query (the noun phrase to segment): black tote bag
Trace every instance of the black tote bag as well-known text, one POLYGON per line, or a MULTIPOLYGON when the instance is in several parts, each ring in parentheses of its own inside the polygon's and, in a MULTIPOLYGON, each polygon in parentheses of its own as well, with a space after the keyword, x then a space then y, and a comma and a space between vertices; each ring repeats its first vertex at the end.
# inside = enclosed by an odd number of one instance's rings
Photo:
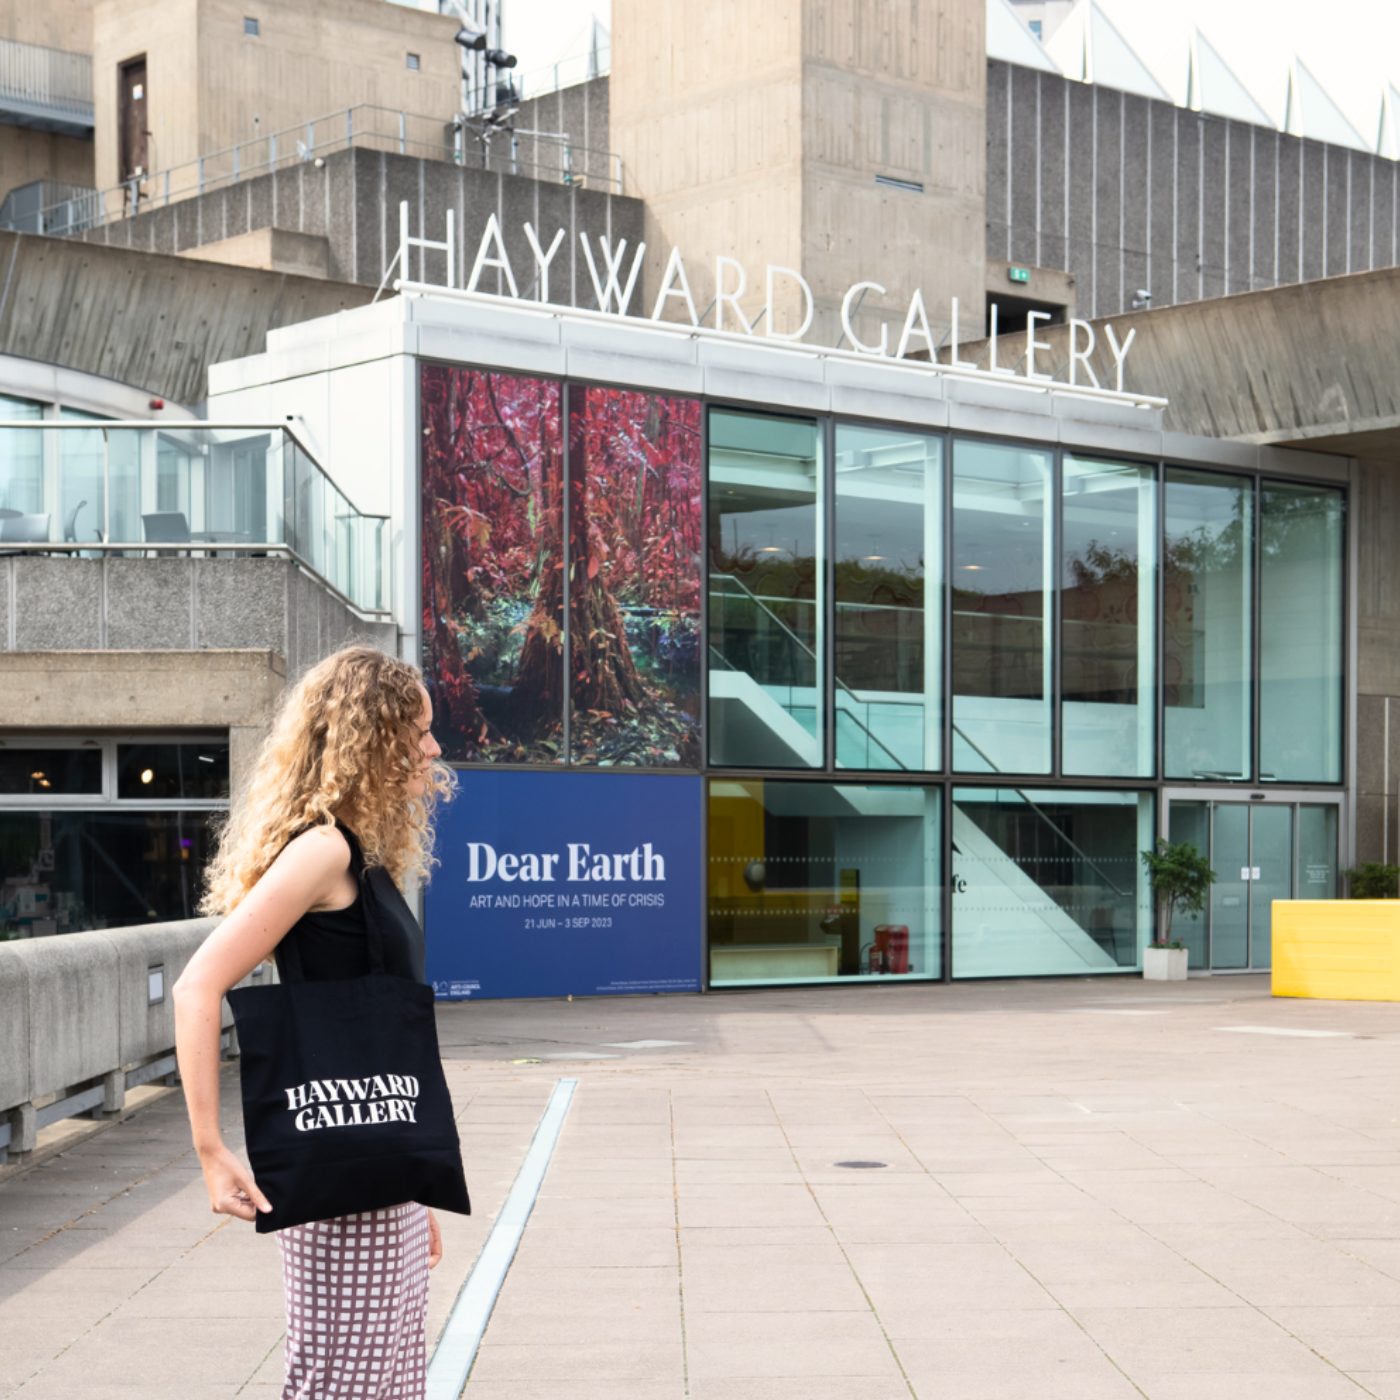
POLYGON ((282 948, 285 979, 280 985, 234 989, 228 993, 241 1049, 240 1073, 246 1144, 255 1180, 273 1209, 256 1215, 256 1232, 265 1233, 308 1222, 411 1202, 469 1215, 470 1209, 459 1141, 439 1052, 432 987, 384 972, 383 943, 377 905, 366 871, 358 875, 367 931, 370 975, 345 980, 305 981, 295 936, 282 948))

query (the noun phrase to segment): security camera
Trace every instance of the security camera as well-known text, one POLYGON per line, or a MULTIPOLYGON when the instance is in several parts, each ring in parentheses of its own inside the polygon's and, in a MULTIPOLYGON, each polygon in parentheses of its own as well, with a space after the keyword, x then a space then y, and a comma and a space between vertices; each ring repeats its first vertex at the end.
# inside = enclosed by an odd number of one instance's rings
POLYGON ((486 48, 488 36, 485 30, 480 29, 468 22, 464 22, 462 26, 455 35, 455 42, 466 49, 480 51, 486 48))
POLYGON ((513 54, 500 50, 493 50, 485 51, 485 58, 487 63, 499 68, 513 69, 518 63, 517 57, 513 54))
POLYGON ((1150 306, 1152 295, 1149 290, 1143 289, 1137 289, 1132 305, 1132 309, 1142 309, 1150 306))

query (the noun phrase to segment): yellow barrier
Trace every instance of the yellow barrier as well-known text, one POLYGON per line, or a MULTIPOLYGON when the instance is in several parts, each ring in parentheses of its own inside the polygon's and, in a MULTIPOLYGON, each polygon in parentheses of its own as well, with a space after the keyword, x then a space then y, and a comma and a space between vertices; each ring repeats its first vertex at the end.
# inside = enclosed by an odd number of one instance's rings
POLYGON ((1272 993, 1276 996, 1379 1001, 1400 1000, 1400 900, 1341 900, 1315 901, 1293 900, 1272 902, 1272 993))

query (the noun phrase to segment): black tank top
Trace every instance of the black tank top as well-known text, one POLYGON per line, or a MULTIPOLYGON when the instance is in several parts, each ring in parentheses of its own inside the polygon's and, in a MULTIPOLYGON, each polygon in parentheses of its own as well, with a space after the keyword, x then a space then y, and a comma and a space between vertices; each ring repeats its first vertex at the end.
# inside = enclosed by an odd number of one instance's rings
POLYGON ((367 867, 358 838, 340 822, 335 823, 351 850, 350 871, 357 883, 357 897, 351 905, 339 910, 308 912, 292 926, 274 952, 280 980, 287 981, 286 952, 289 943, 295 941, 304 981, 344 980, 368 976, 370 971, 366 917, 374 917, 383 942, 385 973, 421 983, 425 981, 425 944, 422 929, 395 883, 383 867, 367 867))

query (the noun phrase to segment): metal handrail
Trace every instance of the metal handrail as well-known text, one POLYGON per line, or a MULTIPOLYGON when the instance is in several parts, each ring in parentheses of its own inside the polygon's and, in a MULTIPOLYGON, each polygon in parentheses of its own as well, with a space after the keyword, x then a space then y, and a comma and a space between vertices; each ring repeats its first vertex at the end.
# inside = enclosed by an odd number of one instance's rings
MULTIPOLYGON (((1132 892, 1121 889, 1111 877, 1069 837, 1052 820, 1021 788, 1012 786, 1011 790, 1016 793, 1045 825, 1078 856, 1101 877, 1114 893, 1126 899, 1132 892)), ((711 573, 710 578, 736 584, 743 593, 761 609, 802 649, 816 662, 817 654, 769 608, 766 603, 740 580, 731 575, 711 573)), ((954 721, 951 725, 952 732, 960 738, 998 775, 1001 771, 991 758, 954 721)), ((854 714, 855 721, 890 757, 901 771, 911 771, 854 714)), ((843 690, 860 704, 866 703, 839 677, 834 677, 836 686, 843 690)))
MULTIPOLYGON (((431 116, 365 103, 322 115, 200 156, 164 170, 133 175, 116 185, 62 201, 39 210, 40 223, 61 209, 69 232, 80 233, 113 220, 126 218, 146 208, 166 205, 281 168, 312 162, 334 151, 377 143, 405 155, 422 153, 458 165, 476 163, 463 138, 470 135, 452 116, 431 116), (411 123, 414 130, 433 133, 429 140, 409 135, 411 123)), ((573 164, 582 156, 589 180, 603 182, 621 191, 620 158, 613 153, 585 148, 548 133, 532 133, 528 139, 536 146, 556 147, 560 154, 559 166, 510 157, 514 166, 559 173, 564 184, 577 182, 573 164), (592 174, 600 162, 609 175, 592 174)))
MULTIPOLYGON (((711 573, 711 580, 720 579, 737 584, 741 591, 775 622, 799 648, 806 652, 815 664, 818 659, 815 652, 755 594, 740 580, 730 575, 711 573)), ((865 731, 869 738, 883 750, 901 772, 910 770, 857 716, 851 715, 858 726, 865 731)), ((838 676, 834 676, 835 685, 847 694, 858 704, 865 704, 852 688, 838 676)))

